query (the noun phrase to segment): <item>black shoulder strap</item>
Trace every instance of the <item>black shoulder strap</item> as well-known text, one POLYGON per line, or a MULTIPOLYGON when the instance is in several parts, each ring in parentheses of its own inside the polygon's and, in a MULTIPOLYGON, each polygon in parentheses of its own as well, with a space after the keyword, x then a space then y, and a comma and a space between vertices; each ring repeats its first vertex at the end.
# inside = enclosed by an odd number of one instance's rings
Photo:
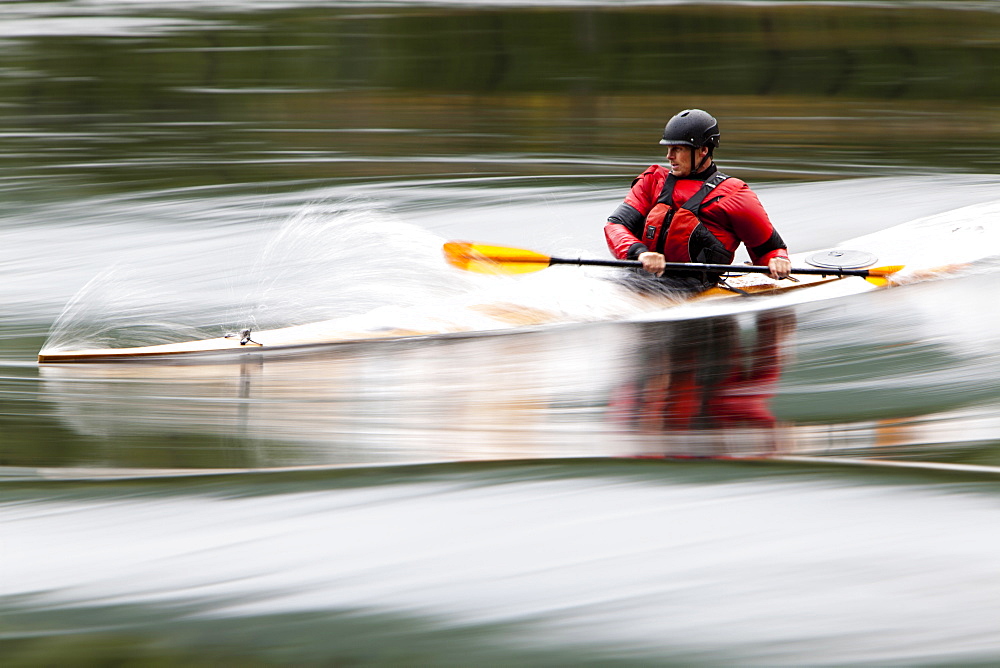
MULTIPOLYGON (((691 211, 697 215, 704 201, 708 196, 717 186, 730 177, 720 171, 718 171, 707 179, 695 194, 680 207, 691 211)), ((673 174, 669 174, 655 203, 664 203, 669 206, 673 206, 672 198, 677 179, 673 174)))
POLYGON ((669 206, 673 205, 672 199, 673 193, 677 179, 673 174, 668 174, 660 193, 656 201, 657 204, 665 204, 669 206))
POLYGON ((730 177, 720 171, 718 171, 706 180, 696 193, 680 207, 688 210, 697 215, 704 201, 715 188, 730 177))

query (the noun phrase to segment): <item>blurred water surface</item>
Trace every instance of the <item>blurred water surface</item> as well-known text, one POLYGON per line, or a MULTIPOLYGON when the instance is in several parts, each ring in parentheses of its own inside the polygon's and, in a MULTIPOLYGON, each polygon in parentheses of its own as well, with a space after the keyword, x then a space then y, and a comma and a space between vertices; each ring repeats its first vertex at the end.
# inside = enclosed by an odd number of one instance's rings
POLYGON ((6 665, 98 664, 126 660, 171 664, 372 664, 689 665, 991 664, 1000 658, 996 555, 1000 317, 992 307, 1000 249, 1000 55, 994 3, 639 3, 285 2, 137 3, 108 1, 0 4, 0 523, 0 647, 6 665), (722 168, 751 182, 793 251, 820 249, 856 237, 917 267, 962 264, 944 277, 866 293, 806 291, 782 300, 648 311, 603 270, 559 267, 513 279, 463 274, 442 262, 441 242, 464 238, 568 255, 606 256, 600 228, 636 174, 659 159, 658 129, 674 110, 707 107, 723 122, 722 168), (154 343, 334 319, 369 328, 412 328, 467 317, 465 336, 325 346, 284 356, 194 363, 38 366, 41 348, 154 343), (482 335, 460 303, 489 304, 512 315, 509 329, 482 335), (559 325, 522 326, 555 313, 559 325))

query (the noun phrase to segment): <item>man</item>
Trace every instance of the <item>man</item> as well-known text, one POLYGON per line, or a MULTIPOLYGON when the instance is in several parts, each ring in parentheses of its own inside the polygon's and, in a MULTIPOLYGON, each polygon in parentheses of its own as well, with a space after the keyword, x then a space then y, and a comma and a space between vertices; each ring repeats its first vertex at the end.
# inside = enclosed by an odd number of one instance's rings
POLYGON ((629 194, 610 217, 604 229, 609 248, 616 258, 638 260, 645 271, 659 278, 658 282, 666 287, 691 292, 704 290, 718 282, 720 275, 701 272, 665 272, 665 262, 687 262, 730 264, 740 243, 745 245, 754 264, 768 267, 771 279, 787 278, 791 268, 786 246, 772 225, 757 197, 745 182, 721 173, 713 161, 713 151, 719 144, 720 134, 717 120, 705 111, 693 109, 679 112, 666 124, 660 144, 667 147, 668 166, 654 165, 634 180, 629 194))

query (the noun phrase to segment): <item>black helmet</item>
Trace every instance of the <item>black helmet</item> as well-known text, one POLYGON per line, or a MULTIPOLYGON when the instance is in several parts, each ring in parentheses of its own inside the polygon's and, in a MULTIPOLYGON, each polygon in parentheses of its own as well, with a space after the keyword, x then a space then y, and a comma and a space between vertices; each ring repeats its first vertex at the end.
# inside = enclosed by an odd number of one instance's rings
POLYGON ((720 134, 719 127, 716 119, 706 112, 698 109, 688 109, 677 114, 669 120, 664 129, 661 145, 682 145, 695 148, 705 146, 712 148, 719 146, 720 134))

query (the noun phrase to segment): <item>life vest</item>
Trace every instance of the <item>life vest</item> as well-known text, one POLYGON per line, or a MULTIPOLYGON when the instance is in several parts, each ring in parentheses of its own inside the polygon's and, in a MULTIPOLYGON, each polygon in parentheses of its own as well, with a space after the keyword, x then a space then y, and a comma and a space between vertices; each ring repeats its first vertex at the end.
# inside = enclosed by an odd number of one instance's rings
POLYGON ((690 262, 724 264, 731 263, 735 254, 706 227, 698 217, 710 194, 709 204, 741 188, 744 183, 721 172, 717 172, 706 180, 694 195, 677 208, 673 201, 673 192, 677 179, 672 175, 668 175, 660 194, 645 220, 642 241, 649 249, 663 254, 667 262, 690 262))

